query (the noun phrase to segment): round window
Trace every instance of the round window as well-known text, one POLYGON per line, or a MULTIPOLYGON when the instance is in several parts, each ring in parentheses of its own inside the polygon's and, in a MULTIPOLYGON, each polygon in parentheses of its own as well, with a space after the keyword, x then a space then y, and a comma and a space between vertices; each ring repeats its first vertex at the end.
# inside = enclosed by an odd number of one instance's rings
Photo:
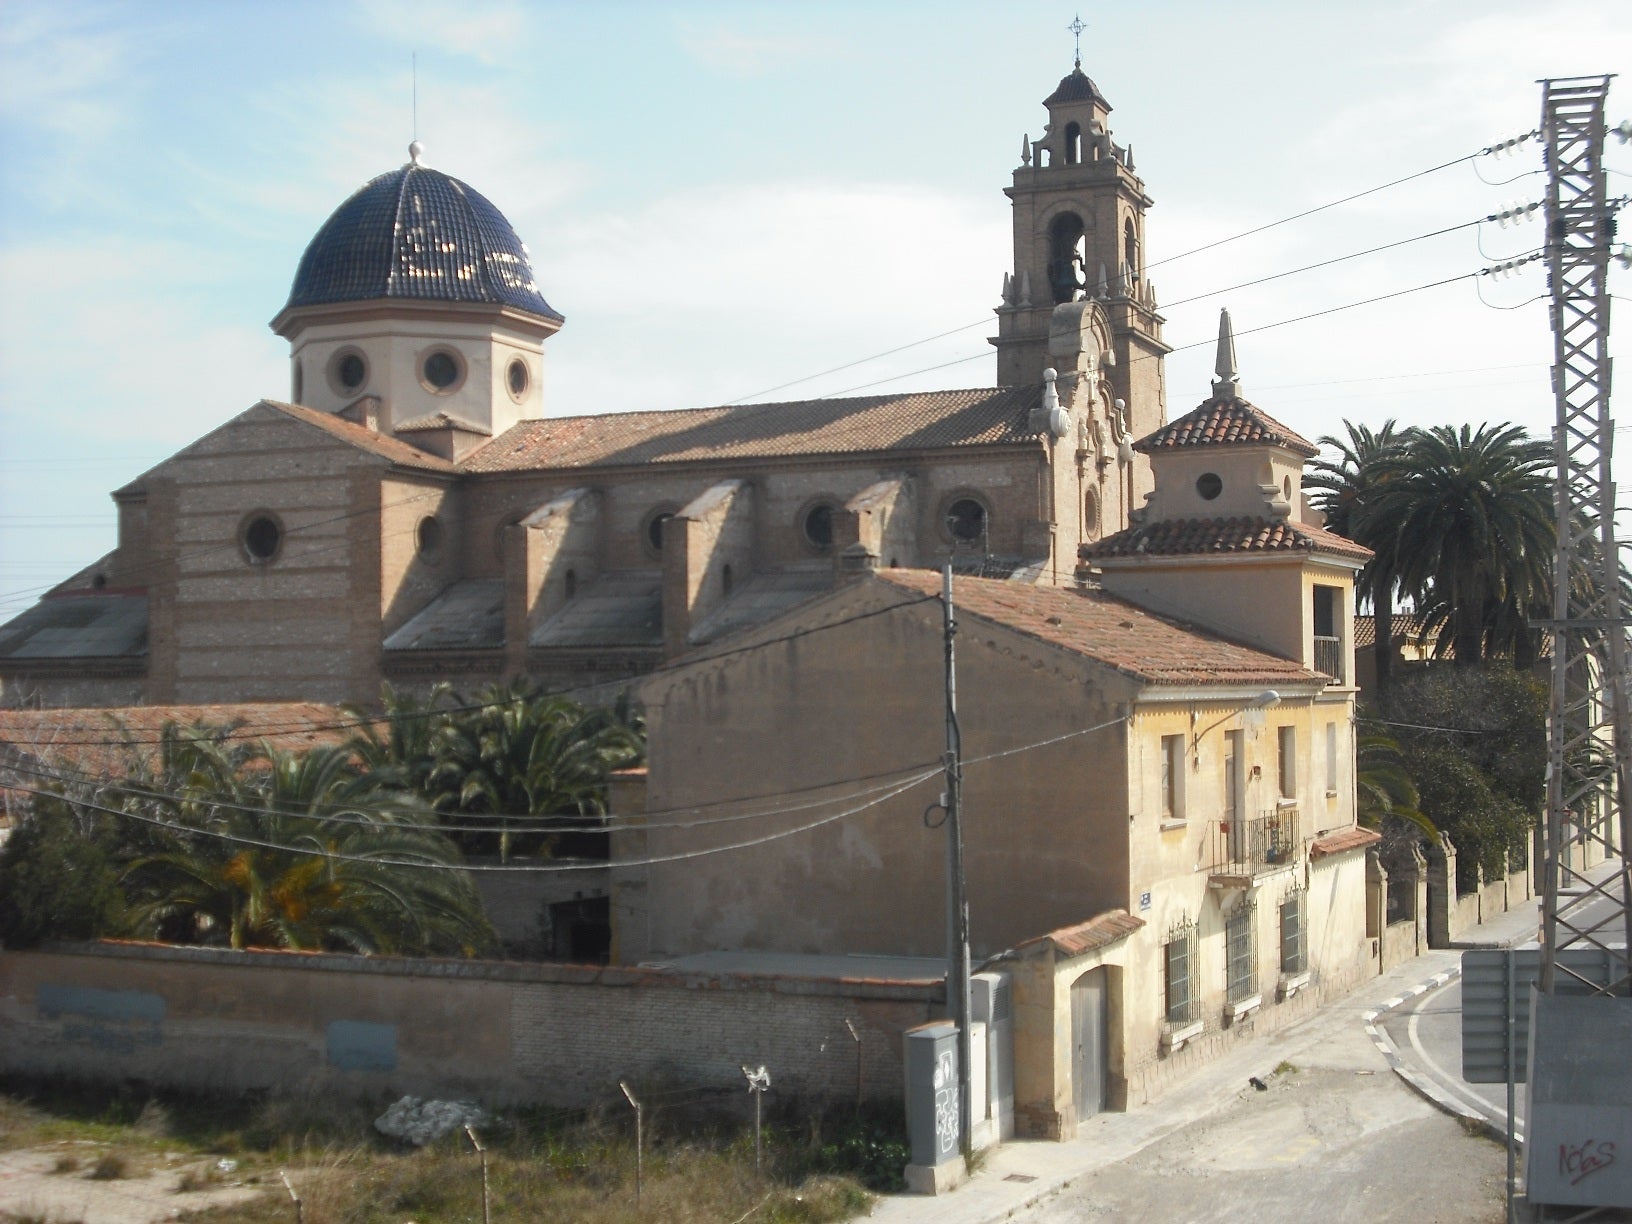
POLYGON ((250 516, 240 530, 240 544, 248 560, 253 564, 266 564, 275 558, 281 546, 283 530, 276 518, 266 513, 261 513, 250 516))
POLYGON ((335 354, 330 360, 328 368, 329 380, 335 391, 341 395, 350 395, 362 390, 368 380, 368 365, 362 354, 355 349, 346 349, 335 354))
POLYGON ((507 368, 506 376, 508 388, 512 397, 520 400, 526 393, 530 383, 530 375, 526 362, 519 357, 511 360, 507 368))
POLYGON ((646 541, 650 549, 654 552, 661 553, 663 545, 663 523, 674 516, 670 511, 660 511, 651 515, 646 522, 645 531, 646 541))
POLYGON ((802 530, 807 543, 814 548, 824 550, 831 548, 833 541, 833 519, 834 507, 828 502, 819 502, 806 510, 802 520, 802 530))
POLYGON ((948 508, 946 516, 947 529, 952 538, 961 543, 972 543, 983 539, 987 531, 987 509, 981 502, 973 498, 965 497, 954 500, 948 508))
POLYGON ((1094 534, 1098 532, 1100 519, 1099 502, 1096 492, 1090 489, 1086 492, 1084 502, 1084 530, 1089 534, 1094 534))
POLYGON ((1207 472, 1199 476, 1196 481, 1196 489, 1199 496, 1204 500, 1214 500, 1221 494, 1223 485, 1221 477, 1217 473, 1207 472))
POLYGON ((460 363, 453 353, 443 350, 437 350, 428 355, 424 360, 422 366, 423 381, 435 391, 449 391, 459 382, 461 375, 460 363))
POLYGON ((440 550, 443 537, 443 529, 439 520, 434 516, 426 516, 420 520, 416 530, 416 544, 419 555, 428 559, 434 559, 440 550))

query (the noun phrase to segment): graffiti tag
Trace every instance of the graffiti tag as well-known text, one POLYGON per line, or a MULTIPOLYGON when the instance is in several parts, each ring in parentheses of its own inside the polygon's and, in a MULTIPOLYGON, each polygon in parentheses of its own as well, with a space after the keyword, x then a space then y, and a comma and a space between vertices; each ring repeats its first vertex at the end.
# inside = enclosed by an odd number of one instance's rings
POLYGON ((1575 1186, 1592 1174, 1599 1172, 1615 1163, 1615 1143, 1609 1140, 1597 1141, 1590 1138, 1579 1145, 1559 1144, 1559 1173, 1570 1179, 1570 1185, 1575 1186))
POLYGON ((950 1153, 957 1147, 959 1126, 958 1121, 957 1080, 953 1054, 949 1051, 938 1055, 933 1078, 935 1093, 935 1126, 938 1151, 943 1156, 950 1153))

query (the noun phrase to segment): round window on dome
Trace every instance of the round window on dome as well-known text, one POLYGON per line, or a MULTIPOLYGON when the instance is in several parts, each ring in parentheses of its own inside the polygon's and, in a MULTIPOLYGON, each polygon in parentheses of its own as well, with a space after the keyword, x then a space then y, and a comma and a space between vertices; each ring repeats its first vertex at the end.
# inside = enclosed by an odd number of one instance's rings
POLYGON ((426 387, 436 393, 447 394, 457 389, 464 377, 464 366, 458 355, 447 349, 437 349, 426 355, 421 362, 421 378, 426 387))
POLYGON ((507 387, 512 398, 520 402, 525 396, 530 386, 530 373, 527 363, 519 356, 509 362, 506 372, 507 387))
POLYGON ((1197 478, 1195 487, 1199 496, 1204 500, 1214 500, 1221 494, 1223 486, 1222 478, 1217 473, 1207 472, 1202 474, 1197 478))
POLYGON ((334 354, 329 363, 328 370, 329 381, 337 394, 345 396, 355 395, 366 386, 369 376, 368 364, 363 354, 355 349, 342 349, 334 354))
POLYGON ((279 555, 284 535, 282 524, 276 515, 268 511, 256 511, 247 516, 240 525, 239 534, 240 547, 247 561, 253 565, 263 565, 271 563, 279 555))

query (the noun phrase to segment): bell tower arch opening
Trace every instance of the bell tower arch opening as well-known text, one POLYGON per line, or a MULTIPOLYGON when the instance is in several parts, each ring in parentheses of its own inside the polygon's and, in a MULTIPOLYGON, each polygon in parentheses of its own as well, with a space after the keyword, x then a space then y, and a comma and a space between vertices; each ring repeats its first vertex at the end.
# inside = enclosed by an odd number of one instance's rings
POLYGON ((1065 164, 1072 165, 1080 163, 1082 159, 1082 129, 1080 124, 1074 121, 1067 125, 1065 132, 1065 164))
POLYGON ((1059 213, 1049 224, 1049 253, 1048 276, 1053 303, 1058 304, 1074 301, 1087 284, 1086 230, 1081 217, 1073 211, 1059 213))

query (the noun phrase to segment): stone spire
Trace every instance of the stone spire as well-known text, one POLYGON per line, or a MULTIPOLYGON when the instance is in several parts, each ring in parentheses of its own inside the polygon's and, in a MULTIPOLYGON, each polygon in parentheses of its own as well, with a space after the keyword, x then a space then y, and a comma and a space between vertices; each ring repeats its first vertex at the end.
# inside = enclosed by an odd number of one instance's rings
POLYGON ((1228 310, 1224 308, 1221 312, 1215 370, 1216 378, 1212 385, 1214 400, 1228 400, 1240 398, 1240 380, 1237 365, 1232 324, 1228 310))

